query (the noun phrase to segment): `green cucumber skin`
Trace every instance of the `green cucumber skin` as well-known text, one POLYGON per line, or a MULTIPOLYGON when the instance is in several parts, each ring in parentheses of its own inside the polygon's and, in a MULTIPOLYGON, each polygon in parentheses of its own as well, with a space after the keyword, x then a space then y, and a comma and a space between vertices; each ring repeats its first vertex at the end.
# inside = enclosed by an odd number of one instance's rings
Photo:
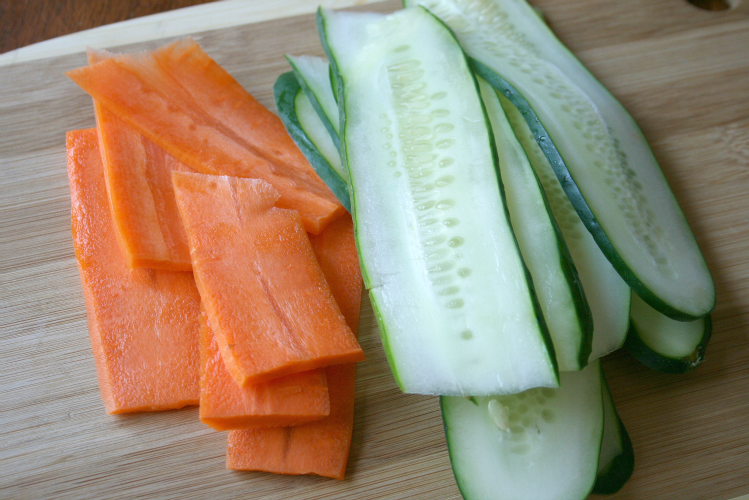
MULTIPOLYGON (((329 134, 334 143, 336 148, 340 150, 340 138, 334 126, 328 118, 313 91, 309 86, 301 73, 294 64, 290 58, 286 56, 287 60, 293 68, 293 72, 300 86, 314 108, 329 134)), ((334 91, 333 96, 337 95, 334 91)))
POLYGON ((338 103, 338 84, 337 75, 334 70, 332 66, 329 66, 329 76, 331 87, 335 101, 338 103))
POLYGON ((634 450, 628 433, 615 407, 611 394, 602 369, 601 379, 604 402, 605 419, 604 426, 604 437, 602 441, 602 455, 607 433, 612 431, 606 427, 613 424, 618 438, 619 451, 615 457, 606 465, 599 463, 599 469, 592 492, 596 494, 613 494, 619 491, 631 476, 634 470, 634 450), (610 415, 607 409, 613 413, 610 415))
MULTIPOLYGON (((581 369, 588 365, 592 349, 594 326, 592 312, 585 296, 581 281, 570 255, 569 250, 561 234, 561 231, 553 217, 551 217, 557 236, 557 242, 560 248, 560 255, 566 255, 567 258, 561 258, 560 263, 565 274, 570 280, 570 287, 574 297, 574 302, 580 321, 580 326, 584 336, 584 339, 581 345, 578 362, 581 369)), ((549 212, 548 200, 544 196, 549 212)))
POLYGON ((399 376, 394 356, 389 343, 387 326, 385 320, 384 322, 378 308, 378 303, 372 295, 370 290, 370 301, 380 334, 381 343, 386 356, 387 361, 394 379, 401 392, 405 392, 405 387, 399 376))
MULTIPOLYGON (((349 173, 348 156, 346 152, 346 118, 343 93, 344 81, 339 70, 334 56, 327 42, 325 32, 325 19, 318 8, 317 25, 322 45, 330 64, 334 93, 339 104, 340 116, 341 155, 343 160, 344 169, 349 173)), ((523 269, 528 287, 532 306, 539 328, 540 337, 549 355, 548 363, 554 375, 555 383, 558 383, 559 371, 554 354, 553 346, 533 285, 527 266, 523 262, 523 269)), ((404 386, 401 381, 393 360, 394 356, 390 348, 387 338, 388 329, 378 311, 376 315, 386 354, 396 380, 400 388, 404 391, 404 386)), ((508 209, 504 200, 504 190, 499 175, 496 157, 496 151, 493 151, 495 173, 498 178, 499 190, 503 200, 503 208, 505 217, 509 217, 508 209)), ((422 7, 418 7, 445 28, 451 38, 457 43, 452 33, 442 21, 422 7)), ((372 283, 366 269, 366 266, 362 265, 362 272, 366 286, 369 290, 372 298, 372 283)), ((352 213, 356 213, 357 202, 355 190, 350 189, 352 213)), ((355 230, 358 245, 360 241, 357 220, 354 216, 355 230)), ((472 72, 471 75, 476 92, 478 93, 478 82, 472 72)), ((520 254, 516 239, 513 240, 516 250, 520 254)), ((373 300, 373 307, 377 310, 379 305, 373 300)), ((482 108, 484 117, 487 122, 486 110, 482 108)), ((493 143, 493 137, 489 134, 488 139, 493 143)), ((468 63, 466 58, 466 66, 470 67, 468 63)))
MULTIPOLYGON (((693 321, 703 316, 692 316, 679 311, 663 301, 644 285, 619 255, 589 207, 571 176, 564 161, 554 145, 548 133, 539 118, 526 100, 516 89, 493 70, 478 60, 469 58, 476 73, 489 82, 497 91, 502 93, 520 111, 534 135, 539 146, 547 157, 555 172, 564 190, 582 221, 612 265, 633 291, 652 307, 670 318, 681 321, 693 321)), ((715 308, 715 301, 711 307, 715 308)))
POLYGON ((592 493, 608 495, 616 493, 624 486, 631 476, 634 470, 635 458, 632 443, 624 425, 620 422, 620 428, 622 444, 625 453, 617 456, 605 470, 597 476, 592 493))
POLYGON ((693 370, 704 361, 705 357, 706 349, 712 335, 712 323, 711 314, 704 317, 705 324, 704 333, 701 340, 692 353, 688 356, 677 358, 665 356, 651 349, 641 338, 633 322, 630 322, 630 328, 625 343, 625 347, 638 361, 652 369, 663 373, 674 374, 681 374, 689 372, 693 370))
POLYGON ((280 75, 274 85, 274 98, 279 115, 289 134, 323 181, 347 210, 351 213, 348 184, 339 176, 310 140, 304 132, 294 110, 294 101, 297 91, 301 88, 293 72, 287 72, 280 75))

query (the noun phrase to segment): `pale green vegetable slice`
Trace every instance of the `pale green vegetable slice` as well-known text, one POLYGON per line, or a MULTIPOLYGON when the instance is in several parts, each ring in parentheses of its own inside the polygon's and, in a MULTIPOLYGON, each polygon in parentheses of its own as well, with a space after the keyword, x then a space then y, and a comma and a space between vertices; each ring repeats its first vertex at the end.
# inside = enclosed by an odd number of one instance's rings
POLYGON ((336 147, 339 148, 339 110, 331 86, 329 62, 325 59, 313 56, 292 56, 286 55, 287 59, 292 67, 295 75, 301 86, 331 137, 336 147))
POLYGON ((454 395, 515 393, 531 387, 558 385, 553 349, 529 275, 523 263, 508 218, 501 187, 491 131, 473 74, 451 31, 423 8, 412 8, 387 16, 319 10, 318 21, 322 42, 338 80, 342 157, 349 178, 354 222, 363 275, 377 317, 384 346, 396 381, 405 392, 454 395))
POLYGON ((279 76, 274 85, 274 95, 277 111, 287 131, 301 151, 321 178, 346 209, 350 211, 350 202, 347 182, 341 164, 340 156, 330 136, 311 105, 292 72, 288 72, 279 76))
POLYGON ((493 131, 510 218, 523 258, 530 271, 538 298, 553 341, 557 362, 561 371, 578 370, 586 366, 591 352, 593 325, 592 316, 572 259, 562 236, 552 215, 541 185, 521 145, 518 141, 499 100, 497 93, 484 79, 478 78, 479 85, 493 131))
POLYGON ((667 317, 652 308, 633 293, 630 329, 625 346, 642 363, 656 370, 667 373, 683 373, 691 371, 704 361, 706 349, 712 333, 711 315, 689 322, 677 321, 667 317))
POLYGON ((587 497, 596 479, 604 423, 600 363, 594 361, 582 371, 561 373, 559 389, 536 388, 514 395, 465 398, 455 397, 441 397, 441 408, 452 467, 459 488, 465 500, 582 500, 587 497))

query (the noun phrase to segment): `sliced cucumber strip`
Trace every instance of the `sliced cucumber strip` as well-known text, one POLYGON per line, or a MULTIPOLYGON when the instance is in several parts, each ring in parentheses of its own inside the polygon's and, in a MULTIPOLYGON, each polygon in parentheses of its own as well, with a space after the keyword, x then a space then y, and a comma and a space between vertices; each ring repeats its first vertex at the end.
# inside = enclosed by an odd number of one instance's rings
POLYGON ((558 385, 558 377, 551 342, 527 271, 523 263, 507 216, 491 131, 470 66, 450 30, 423 8, 412 8, 388 16, 319 10, 318 26, 325 51, 338 78, 342 155, 350 182, 357 243, 365 283, 368 287, 393 375, 404 392, 453 395, 477 395, 515 393, 531 387, 558 385))
POLYGON ((634 451, 627 431, 616 410, 613 399, 602 371, 601 373, 603 390, 604 418, 604 427, 596 481, 592 493, 601 494, 613 494, 620 490, 629 478, 634 470, 634 451))
POLYGON ((704 361, 706 348, 712 333, 712 323, 710 315, 691 322, 675 321, 659 313, 633 293, 631 317, 631 325, 626 344, 626 349, 642 363, 656 370, 667 373, 684 373, 692 370, 704 361))
POLYGON ((591 313, 570 254, 551 213, 542 188, 521 145, 516 138, 495 91, 485 80, 479 77, 479 87, 493 131, 499 160, 500 170, 511 221, 523 259, 529 269, 554 346, 557 362, 561 371, 578 370, 586 366, 591 352, 593 325, 591 313))
POLYGON ((548 160, 536 142, 530 129, 519 111, 503 94, 499 93, 500 100, 517 137, 543 186, 553 214, 563 235, 575 265, 593 315, 594 331, 590 359, 597 359, 619 348, 624 344, 629 326, 630 306, 630 289, 603 254, 591 235, 587 230, 564 192, 548 160))
POLYGON ((318 115, 307 96, 304 92, 297 91, 294 101, 294 110, 303 131, 313 143, 321 154, 325 157, 330 166, 338 175, 342 180, 346 179, 345 172, 342 165, 339 149, 334 144, 332 137, 324 127, 318 115))
POLYGON ((296 77, 310 102, 328 131, 337 149, 339 148, 339 112, 336 100, 331 86, 330 67, 326 59, 313 56, 287 56, 286 57, 293 69, 296 77))
POLYGON ((451 463, 458 486, 465 500, 581 500, 587 497, 596 479, 604 423, 600 366, 597 360, 581 371, 561 373, 559 389, 536 388, 516 395, 466 398, 454 397, 442 397, 440 401, 451 463))
POLYGON ((302 152, 323 181, 350 213, 350 201, 347 182, 344 177, 339 155, 329 135, 306 97, 293 73, 289 71, 279 76, 274 85, 274 95, 276 107, 287 131, 302 152))
POLYGON ((573 205, 604 253, 631 288, 654 308, 671 317, 682 320, 696 319, 710 312, 715 307, 715 288, 708 268, 678 204, 645 139, 633 119, 616 100, 557 39, 524 0, 407 0, 406 5, 423 4, 451 27, 469 56, 483 63, 476 70, 494 84, 483 70, 487 69, 498 74, 518 91, 530 107, 524 116, 542 146, 573 205))

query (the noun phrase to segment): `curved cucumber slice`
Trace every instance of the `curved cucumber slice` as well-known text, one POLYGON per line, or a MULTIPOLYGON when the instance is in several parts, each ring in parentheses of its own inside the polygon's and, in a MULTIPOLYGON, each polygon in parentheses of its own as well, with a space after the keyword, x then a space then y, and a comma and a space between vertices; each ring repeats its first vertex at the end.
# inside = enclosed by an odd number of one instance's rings
POLYGON ((629 352, 642 363, 658 371, 669 373, 684 373, 692 370, 704 361, 706 348, 712 333, 712 323, 710 315, 691 322, 682 322, 673 320, 659 313, 633 294, 630 330, 625 344, 629 352))
POLYGON ((558 385, 558 379, 551 341, 507 217, 490 127, 469 64, 451 32, 423 8, 412 8, 386 16, 319 10, 317 22, 324 48, 339 79, 342 156, 350 181, 357 242, 365 283, 370 293, 391 369, 403 392, 451 395, 516 393, 531 387, 558 385))
POLYGON ((613 494, 620 490, 629 478, 634 470, 634 452, 630 438, 616 410, 614 402, 602 371, 601 373, 603 390, 604 418, 604 427, 596 481, 592 492, 598 494, 613 494))
POLYGON ((329 133, 337 149, 340 147, 339 138, 339 109, 331 86, 330 69, 328 61, 323 58, 312 56, 287 56, 286 57, 292 67, 301 87, 329 133))
POLYGON ((593 325, 592 316, 572 259, 551 213, 542 188, 521 145, 516 138, 495 91, 485 80, 479 77, 479 87, 491 123, 499 159, 500 171, 512 225, 524 260, 530 271, 538 298, 553 341, 557 362, 561 371, 578 370, 586 366, 591 352, 593 325))
POLYGON ((442 397, 440 401, 451 463, 458 486, 465 500, 580 500, 586 498, 595 482, 604 424, 600 364, 595 360, 582 371, 561 373, 559 389, 536 388, 516 395, 465 398, 455 397, 442 397))
POLYGON ((624 344, 629 326, 631 290, 603 254, 591 235, 586 229, 565 193, 548 160, 536 142, 534 136, 520 112, 503 93, 498 93, 503 107, 519 141, 523 147, 537 176, 540 180, 550 205, 552 213, 563 235, 575 265, 592 312, 594 329, 590 359, 597 359, 619 348, 624 344))
POLYGON ((350 212, 350 201, 347 182, 343 176, 343 170, 340 164, 340 157, 329 135, 306 97, 293 73, 288 72, 279 76, 274 85, 274 98, 279 115, 287 131, 320 177, 348 211, 350 212))
POLYGON ((303 131, 329 163, 331 168, 344 180, 346 175, 341 162, 341 154, 333 143, 333 139, 325 128, 307 96, 304 92, 297 92, 294 98, 294 110, 301 126, 303 131))
MULTIPOLYGON (((406 4, 423 4, 451 27, 468 54, 511 84, 528 104, 530 112, 524 114, 579 215, 605 254, 632 289, 653 307, 672 318, 683 320, 696 319, 710 312, 715 307, 715 289, 711 275, 689 227, 642 133, 628 113, 555 37, 524 0, 408 0, 406 4)), ((482 68, 476 70, 484 76, 482 68)))
POLYGON ((319 151, 325 158, 331 167, 342 180, 345 180, 345 172, 342 165, 339 151, 333 142, 332 137, 324 127, 318 115, 307 96, 304 92, 297 91, 294 101, 294 110, 303 131, 310 139, 319 151))

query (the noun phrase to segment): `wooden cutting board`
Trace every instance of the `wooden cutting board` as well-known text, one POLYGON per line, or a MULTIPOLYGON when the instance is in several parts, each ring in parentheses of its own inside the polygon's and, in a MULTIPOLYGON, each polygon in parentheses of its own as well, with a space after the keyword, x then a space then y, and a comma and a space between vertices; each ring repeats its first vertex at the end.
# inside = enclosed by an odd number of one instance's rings
MULTIPOLYGON (((107 416, 100 400, 88 335, 84 304, 71 242, 63 132, 95 125, 90 98, 62 75, 64 71, 86 64, 84 54, 78 53, 0 66, 0 498, 224 498, 309 499, 460 498, 452 476, 436 398, 400 394, 389 373, 369 303, 364 303, 360 337, 368 359, 359 365, 354 436, 346 481, 228 471, 224 466, 225 436, 199 423, 196 408, 155 414, 107 416)), ((727 12, 704 12, 680 0, 537 0, 554 30, 631 112, 645 132, 695 232, 718 285, 718 305, 713 315, 714 332, 705 363, 690 375, 661 375, 642 366, 624 351, 612 354, 603 362, 617 407, 635 445, 635 474, 615 499, 731 500, 749 492, 749 73, 749 0, 727 12)), ((272 83, 287 67, 283 53, 322 55, 312 14, 194 33, 194 38, 264 104, 273 110, 272 83)), ((393 1, 366 6, 370 10, 391 11, 400 5, 393 1)), ((126 48, 154 47, 163 41, 151 41, 126 48)))

